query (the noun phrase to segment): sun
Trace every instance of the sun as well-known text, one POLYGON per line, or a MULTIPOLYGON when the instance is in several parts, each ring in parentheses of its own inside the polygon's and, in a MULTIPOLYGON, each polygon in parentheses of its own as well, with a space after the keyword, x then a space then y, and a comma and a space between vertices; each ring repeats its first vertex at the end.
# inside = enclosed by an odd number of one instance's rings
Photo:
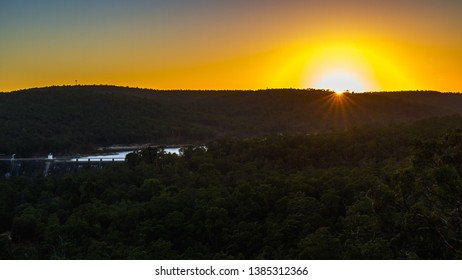
POLYGON ((314 85, 316 88, 332 90, 339 95, 346 91, 353 92, 365 92, 366 88, 365 82, 362 81, 360 77, 353 72, 345 70, 331 70, 333 71, 328 71, 322 75, 319 79, 314 85))
POLYGON ((377 67, 375 67, 375 57, 368 47, 354 42, 333 42, 326 42, 312 48, 307 56, 304 71, 302 75, 302 80, 305 87, 330 90, 338 93, 347 92, 363 92, 381 89, 381 83, 377 78, 377 67))

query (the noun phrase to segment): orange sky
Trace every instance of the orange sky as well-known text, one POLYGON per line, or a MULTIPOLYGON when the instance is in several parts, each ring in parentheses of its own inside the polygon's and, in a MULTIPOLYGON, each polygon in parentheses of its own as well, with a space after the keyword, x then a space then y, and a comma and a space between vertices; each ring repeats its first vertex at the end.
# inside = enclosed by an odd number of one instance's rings
POLYGON ((19 0, 3 5, 0 11, 0 92, 33 87, 69 84, 106 84, 165 89, 252 89, 289 87, 365 91, 424 89, 462 92, 461 66, 462 62, 462 3, 458 1, 423 1, 409 0, 373 1, 357 0, 353 1, 249 0, 221 1, 199 0, 156 1, 140 0, 129 1, 115 0, 83 1, 47 0, 43 1, 19 0))

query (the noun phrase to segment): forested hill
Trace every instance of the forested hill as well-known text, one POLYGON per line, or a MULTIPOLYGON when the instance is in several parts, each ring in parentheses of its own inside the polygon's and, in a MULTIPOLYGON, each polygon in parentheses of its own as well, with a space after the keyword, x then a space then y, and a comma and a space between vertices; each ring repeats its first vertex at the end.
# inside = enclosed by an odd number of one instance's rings
POLYGON ((240 137, 258 136, 279 133, 314 133, 347 129, 358 126, 407 122, 431 117, 462 113, 462 95, 433 92, 409 92, 350 94, 337 96, 330 92, 319 90, 276 89, 255 91, 167 91, 138 89, 110 86, 65 86, 32 89, 0 94, 0 154, 65 153, 87 150, 102 146, 121 144, 152 143, 169 145, 191 143, 202 143, 225 136, 240 137))
POLYGON ((0 259, 265 259, 462 259, 462 132, 460 115, 419 121, 408 125, 392 125, 385 127, 368 127, 341 132, 312 135, 280 135, 243 139, 223 139, 210 142, 207 149, 201 146, 184 148, 181 155, 168 154, 157 148, 150 148, 128 155, 126 163, 107 165, 102 168, 85 169, 59 177, 20 177, 0 178, 0 259))

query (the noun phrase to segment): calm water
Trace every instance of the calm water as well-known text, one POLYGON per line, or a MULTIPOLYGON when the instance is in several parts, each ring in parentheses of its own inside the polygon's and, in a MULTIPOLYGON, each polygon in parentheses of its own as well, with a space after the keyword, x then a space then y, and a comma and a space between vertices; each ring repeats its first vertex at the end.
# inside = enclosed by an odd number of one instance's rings
MULTIPOLYGON (((96 161, 124 161, 127 154, 138 151, 139 150, 130 150, 128 151, 122 151, 109 154, 99 155, 98 154, 94 155, 89 155, 77 158, 72 158, 71 161, 89 161, 87 160, 96 161)), ((179 155, 180 148, 179 147, 177 148, 165 148, 164 150, 166 153, 177 154, 179 155)))

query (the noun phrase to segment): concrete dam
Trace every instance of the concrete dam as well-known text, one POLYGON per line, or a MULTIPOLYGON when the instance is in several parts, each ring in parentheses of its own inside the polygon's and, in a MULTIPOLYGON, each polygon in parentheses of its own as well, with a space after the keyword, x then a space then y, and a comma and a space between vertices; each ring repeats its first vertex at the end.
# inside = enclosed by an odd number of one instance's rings
POLYGON ((54 158, 50 155, 46 158, 16 158, 13 156, 10 158, 0 158, 0 173, 7 177, 25 176, 32 177, 42 177, 63 175, 67 173, 74 172, 84 169, 95 168, 100 168, 106 165, 117 164, 123 163, 125 161, 125 157, 113 157, 107 156, 90 158, 92 157, 74 158, 68 157, 54 158))

